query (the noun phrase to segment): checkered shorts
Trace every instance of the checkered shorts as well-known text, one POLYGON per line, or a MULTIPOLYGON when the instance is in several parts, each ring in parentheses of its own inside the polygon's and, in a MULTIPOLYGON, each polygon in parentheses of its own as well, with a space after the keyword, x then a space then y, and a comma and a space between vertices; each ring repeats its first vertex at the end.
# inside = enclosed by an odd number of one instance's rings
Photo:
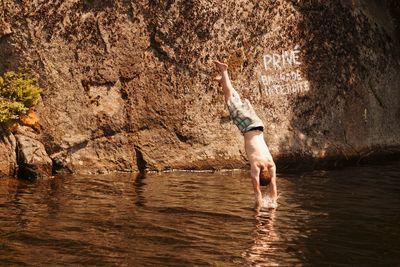
POLYGON ((236 125, 243 134, 255 128, 261 129, 265 128, 263 123, 256 113, 250 102, 246 99, 242 102, 238 95, 234 95, 228 100, 227 105, 230 113, 230 117, 235 125, 236 125))

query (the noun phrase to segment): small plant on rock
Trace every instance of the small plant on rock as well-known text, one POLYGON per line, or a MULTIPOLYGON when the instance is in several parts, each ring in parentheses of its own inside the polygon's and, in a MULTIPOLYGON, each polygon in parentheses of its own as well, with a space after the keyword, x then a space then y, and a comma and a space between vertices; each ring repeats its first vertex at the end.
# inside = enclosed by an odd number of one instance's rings
POLYGON ((40 98, 41 89, 37 86, 35 81, 26 74, 19 71, 17 72, 11 71, 4 74, 3 77, 0 77, 0 124, 8 124, 15 121, 19 120, 22 115, 26 114, 29 110, 31 108, 37 104, 40 98))

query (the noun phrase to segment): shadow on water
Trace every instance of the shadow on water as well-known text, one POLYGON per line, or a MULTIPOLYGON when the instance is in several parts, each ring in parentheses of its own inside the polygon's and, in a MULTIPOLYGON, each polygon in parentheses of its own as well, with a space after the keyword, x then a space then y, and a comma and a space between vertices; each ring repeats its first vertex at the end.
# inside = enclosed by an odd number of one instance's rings
POLYGON ((137 174, 134 182, 135 194, 136 192, 135 200, 135 204, 139 207, 144 207, 145 205, 145 199, 143 195, 144 186, 146 185, 145 180, 145 175, 144 173, 140 173, 138 174, 137 174))

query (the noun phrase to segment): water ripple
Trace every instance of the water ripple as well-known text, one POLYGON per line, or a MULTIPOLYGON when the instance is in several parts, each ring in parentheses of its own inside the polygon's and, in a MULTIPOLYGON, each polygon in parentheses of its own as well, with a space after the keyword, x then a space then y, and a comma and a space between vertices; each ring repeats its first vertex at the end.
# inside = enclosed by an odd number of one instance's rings
POLYGON ((150 174, 146 176, 120 175, 86 176, 62 176, 48 180, 33 182, 23 182, 11 179, 0 181, 0 265, 35 266, 363 266, 398 266, 400 246, 400 214, 400 162, 394 162, 386 165, 349 167, 337 170, 308 172, 297 174, 279 175, 279 205, 277 209, 256 211, 254 207, 251 185, 246 172, 220 173, 186 173, 150 174))

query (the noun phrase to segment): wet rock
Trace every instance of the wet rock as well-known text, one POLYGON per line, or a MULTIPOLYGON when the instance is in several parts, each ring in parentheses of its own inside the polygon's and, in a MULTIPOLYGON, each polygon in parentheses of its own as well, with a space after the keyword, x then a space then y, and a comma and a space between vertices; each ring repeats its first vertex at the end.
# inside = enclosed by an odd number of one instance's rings
POLYGON ((25 179, 33 179, 51 176, 52 174, 52 161, 46 152, 43 144, 37 140, 31 138, 23 135, 18 134, 14 137, 16 137, 17 145, 18 167, 18 177, 25 179))

